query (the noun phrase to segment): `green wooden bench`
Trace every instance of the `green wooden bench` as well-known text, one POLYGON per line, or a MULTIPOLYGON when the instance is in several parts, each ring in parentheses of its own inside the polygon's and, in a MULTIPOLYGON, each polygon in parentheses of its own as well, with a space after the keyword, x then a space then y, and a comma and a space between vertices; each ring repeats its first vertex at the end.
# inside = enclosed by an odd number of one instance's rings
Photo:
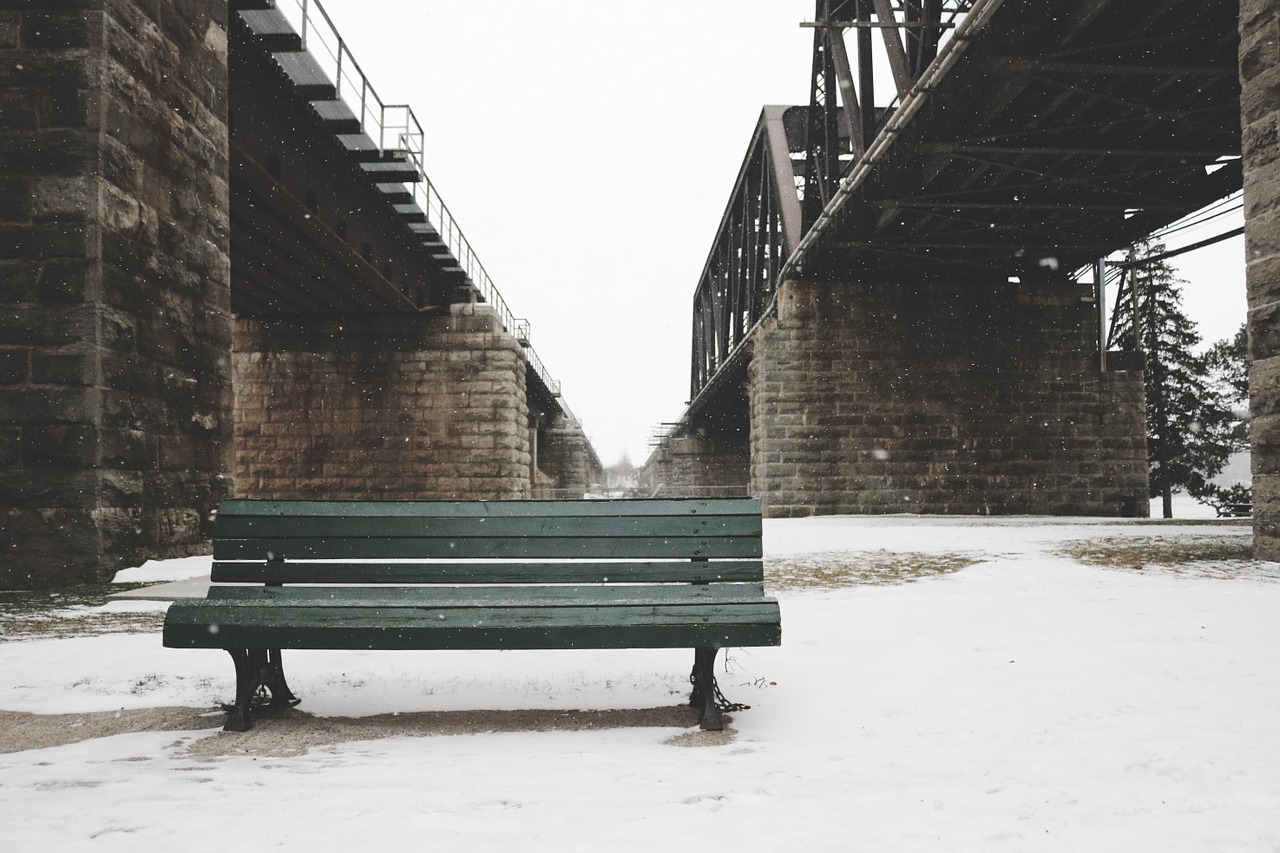
POLYGON ((206 598, 174 602, 166 617, 162 641, 169 648, 225 648, 236 662, 236 697, 224 729, 247 731, 255 704, 289 707, 299 702, 287 686, 281 659, 282 649, 437 649, 694 648, 691 705, 698 710, 702 729, 720 730, 724 705, 713 675, 719 648, 780 645, 781 633, 779 604, 763 592, 760 505, 753 499, 692 499, 523 502, 227 501, 218 512, 211 588, 206 598))

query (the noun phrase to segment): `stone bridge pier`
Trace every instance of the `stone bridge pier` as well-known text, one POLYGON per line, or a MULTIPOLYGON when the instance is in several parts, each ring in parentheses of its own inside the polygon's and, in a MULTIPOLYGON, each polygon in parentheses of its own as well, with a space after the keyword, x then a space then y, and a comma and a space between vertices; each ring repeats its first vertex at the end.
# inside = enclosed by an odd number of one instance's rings
POLYGON ((595 454, 576 420, 564 410, 531 403, 529 372, 523 349, 488 305, 470 303, 453 305, 446 315, 389 317, 237 319, 234 342, 234 477, 237 493, 260 498, 299 499, 523 499, 546 496, 579 497, 600 479, 595 454))
POLYGON ((605 481, 604 466, 588 438, 581 423, 567 409, 536 418, 531 431, 534 443, 535 476, 534 497, 547 499, 575 499, 602 489, 605 481))
POLYGON ((0 374, 0 589, 98 578, 142 558, 187 555, 209 540, 211 511, 231 490, 232 411, 227 112, 226 3, 69 0, 50 4, 3 0, 0 14, 0 374))
POLYGON ((1280 4, 1274 0, 1240 0, 1240 54, 1242 146, 1244 163, 1244 200, 1249 339, 1251 360, 1250 389, 1255 555, 1258 559, 1280 560, 1280 96, 1280 4))
POLYGON ((1141 372, 1114 359, 1108 372, 1100 369, 1093 288, 1069 283, 1004 283, 997 286, 788 281, 780 288, 777 314, 758 331, 749 370, 751 487, 772 516, 848 513, 1066 514, 1129 516, 1147 515, 1146 453, 1141 372))
POLYGON ((475 301, 470 285, 414 265, 427 251, 323 129, 239 26, 230 30, 225 0, 0 0, 0 502, 0 590, 100 579, 144 560, 206 551, 217 506, 225 497, 403 499, 530 498, 539 486, 559 496, 585 491, 600 467, 580 426, 528 365, 531 359, 491 307, 475 301), (381 285, 390 305, 401 285, 419 300, 395 310, 303 310, 262 298, 289 269, 289 252, 328 277, 313 288, 296 272, 278 287, 310 305, 326 287, 359 296, 361 286, 381 285), (281 201, 266 228, 240 224, 266 220, 263 198, 281 201))
POLYGON ((811 282, 792 280, 780 287, 777 311, 755 331, 746 368, 738 383, 727 382, 706 410, 691 413, 680 431, 664 441, 650 460, 648 476, 674 494, 735 491, 760 497, 767 515, 777 517, 851 513, 1060 514, 1143 517, 1148 513, 1145 429, 1141 365, 1129 354, 1113 353, 1104 372, 1097 348, 1097 309, 1092 286, 1062 282, 946 283, 811 282))
POLYGON ((525 360, 517 340, 503 330, 491 308, 464 303, 437 317, 400 316, 375 318, 238 320, 235 328, 234 383, 236 424, 234 473, 237 493, 253 497, 307 499, 419 499, 429 496, 518 500, 529 497, 532 465, 525 360))

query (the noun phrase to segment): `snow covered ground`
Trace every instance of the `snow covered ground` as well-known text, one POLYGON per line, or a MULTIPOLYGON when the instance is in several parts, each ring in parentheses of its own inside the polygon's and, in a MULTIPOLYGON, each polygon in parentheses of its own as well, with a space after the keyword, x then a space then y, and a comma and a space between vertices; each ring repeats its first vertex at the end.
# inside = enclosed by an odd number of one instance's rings
MULTIPOLYGON (((622 727, 582 731, 518 731, 341 742, 288 758, 246 753, 204 758, 187 747, 208 738, 254 738, 211 731, 126 734, 0 755, 0 806, 5 851, 214 849, 637 850, 664 849, 914 851, 1271 851, 1280 849, 1280 566, 1234 561, 1119 569, 1088 565, 1065 552, 1078 543, 1153 542, 1173 550, 1248 542, 1248 527, 1213 524, 1156 525, 1082 520, 862 517, 767 521, 766 548, 774 568, 818 566, 846 580, 826 588, 781 587, 784 646, 734 651, 720 681, 728 697, 754 706, 734 715, 732 738, 717 740, 679 728, 622 727)), ((291 684, 311 714, 327 716, 438 711, 653 708, 682 701, 690 653, 639 650, 620 652, 293 653, 287 656, 291 684)), ((180 705, 206 709, 230 694, 231 664, 225 653, 162 649, 157 632, 0 642, 0 710, 55 714, 180 705)), ((127 574, 158 579, 199 574, 207 564, 194 560, 152 564, 127 574)))

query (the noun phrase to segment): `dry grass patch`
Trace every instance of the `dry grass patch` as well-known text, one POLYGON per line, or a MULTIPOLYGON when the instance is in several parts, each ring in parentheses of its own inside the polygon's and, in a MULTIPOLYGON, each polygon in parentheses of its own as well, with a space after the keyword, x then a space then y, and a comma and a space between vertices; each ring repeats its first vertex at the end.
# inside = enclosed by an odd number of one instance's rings
POLYGON ((950 574, 986 559, 977 555, 878 551, 860 553, 832 552, 765 559, 765 579, 770 589, 793 590, 826 590, 862 585, 895 585, 950 574))
POLYGON ((161 610, 103 610, 109 594, 142 587, 147 584, 91 584, 52 590, 27 591, 0 591, 0 641, 49 637, 90 636, 123 632, 158 631, 163 624, 164 614, 161 610))
POLYGON ((1252 539, 1246 536, 1206 536, 1192 538, 1116 537, 1068 542, 1060 549, 1059 554, 1089 565, 1132 570, 1156 570, 1179 575, 1228 579, 1241 578, 1280 580, 1280 564, 1254 562, 1252 539))

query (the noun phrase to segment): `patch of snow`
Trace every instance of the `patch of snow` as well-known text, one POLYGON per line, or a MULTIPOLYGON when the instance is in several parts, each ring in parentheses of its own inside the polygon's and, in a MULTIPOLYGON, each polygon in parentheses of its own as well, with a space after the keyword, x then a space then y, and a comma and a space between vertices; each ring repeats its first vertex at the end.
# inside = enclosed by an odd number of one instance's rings
MULTIPOLYGON (((733 716, 737 737, 721 747, 681 748, 668 744, 672 729, 497 733, 351 742, 290 758, 192 758, 183 749, 194 737, 243 737, 218 733, 139 733, 0 756, 0 801, 8 850, 222 849, 254 840, 328 852, 383 846, 471 850, 643 850, 707 844, 738 850, 1047 851, 1265 851, 1280 848, 1280 735, 1273 722, 1280 703, 1280 584, 1242 576, 1237 580, 1084 566, 1058 553, 1063 542, 1118 536, 1249 536, 1247 526, 1138 526, 1121 520, 948 519, 897 516, 766 521, 768 555, 886 551, 978 554, 976 565, 911 583, 782 594, 784 645, 732 651, 718 678, 728 698, 754 706, 733 716)), ((688 651, 522 651, 518 652, 285 652, 290 682, 308 712, 324 716, 436 710, 620 708, 679 704, 687 690, 688 651)), ((169 705, 208 706, 231 695, 232 663, 223 651, 163 649, 156 633, 0 643, 0 708, 48 714, 169 705)))
POLYGON ((141 566, 118 571, 113 579, 113 583, 135 583, 168 582, 208 576, 211 570, 212 556, 194 556, 184 558, 165 560, 147 560, 141 566))

